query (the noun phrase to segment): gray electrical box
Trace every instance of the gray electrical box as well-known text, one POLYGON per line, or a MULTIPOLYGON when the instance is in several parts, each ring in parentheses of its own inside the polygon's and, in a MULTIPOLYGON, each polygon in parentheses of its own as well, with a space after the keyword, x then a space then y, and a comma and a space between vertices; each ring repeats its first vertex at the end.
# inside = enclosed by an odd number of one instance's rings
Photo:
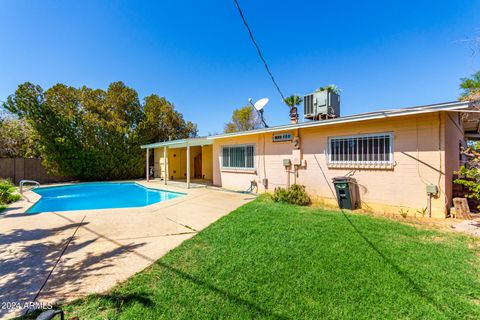
POLYGON ((312 93, 304 96, 304 118, 306 119, 317 120, 325 118, 332 118, 340 116, 340 97, 338 94, 325 90, 312 93))
POLYGON ((438 187, 436 185, 430 184, 426 186, 427 195, 428 194, 430 194, 434 196, 438 194, 438 187))
POLYGON ((291 160, 289 159, 283 159, 283 166, 288 167, 292 166, 291 165, 291 160))

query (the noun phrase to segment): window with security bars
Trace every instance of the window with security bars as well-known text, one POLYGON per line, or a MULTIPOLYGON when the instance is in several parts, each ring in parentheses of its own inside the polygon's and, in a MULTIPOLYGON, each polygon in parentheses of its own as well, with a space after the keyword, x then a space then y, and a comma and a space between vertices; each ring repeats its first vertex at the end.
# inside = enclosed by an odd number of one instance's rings
POLYGON ((222 146, 222 168, 247 169, 254 169, 254 145, 242 145, 240 146, 222 146))
POLYGON ((330 164, 392 164, 393 160, 392 133, 386 133, 384 134, 379 134, 361 135, 345 137, 333 137, 329 138, 329 142, 328 159, 330 164))

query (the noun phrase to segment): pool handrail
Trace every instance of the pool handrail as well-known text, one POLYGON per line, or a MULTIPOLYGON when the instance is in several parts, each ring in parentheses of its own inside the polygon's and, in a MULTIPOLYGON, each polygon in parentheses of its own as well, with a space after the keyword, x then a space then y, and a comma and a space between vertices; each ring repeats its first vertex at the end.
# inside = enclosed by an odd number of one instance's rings
POLYGON ((29 184, 33 184, 34 186, 31 190, 35 189, 36 188, 40 187, 40 183, 36 181, 32 180, 21 180, 19 184, 20 188, 20 194, 24 195, 23 194, 23 188, 24 184, 28 183, 29 184))

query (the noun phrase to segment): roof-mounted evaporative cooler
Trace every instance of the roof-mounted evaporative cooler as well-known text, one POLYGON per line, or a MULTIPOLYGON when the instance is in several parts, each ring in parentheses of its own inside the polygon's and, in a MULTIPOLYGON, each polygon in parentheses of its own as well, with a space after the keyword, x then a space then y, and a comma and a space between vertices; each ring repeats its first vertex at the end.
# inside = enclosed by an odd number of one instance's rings
POLYGON ((327 90, 322 91, 318 91, 304 96, 304 119, 316 120, 340 117, 340 96, 337 94, 327 90))

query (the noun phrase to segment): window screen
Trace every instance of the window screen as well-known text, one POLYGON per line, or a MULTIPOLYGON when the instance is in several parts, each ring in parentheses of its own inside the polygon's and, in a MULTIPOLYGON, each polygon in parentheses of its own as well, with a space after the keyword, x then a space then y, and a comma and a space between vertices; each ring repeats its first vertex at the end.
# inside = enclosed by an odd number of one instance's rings
POLYGON ((254 158, 255 154, 253 145, 244 145, 240 146, 222 146, 222 168, 235 168, 254 169, 254 158))

